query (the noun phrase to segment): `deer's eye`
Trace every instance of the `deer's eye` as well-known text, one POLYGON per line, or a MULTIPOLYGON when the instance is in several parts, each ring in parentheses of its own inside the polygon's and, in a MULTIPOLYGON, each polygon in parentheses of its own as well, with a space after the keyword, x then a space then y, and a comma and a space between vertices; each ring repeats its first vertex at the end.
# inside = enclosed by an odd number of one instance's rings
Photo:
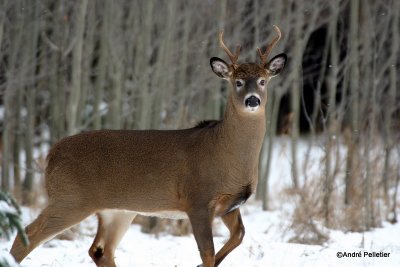
POLYGON ((266 85, 265 84, 265 79, 264 81, 263 79, 259 81, 259 84, 262 86, 266 85))
POLYGON ((239 80, 236 81, 236 86, 239 87, 243 86, 243 83, 239 80))

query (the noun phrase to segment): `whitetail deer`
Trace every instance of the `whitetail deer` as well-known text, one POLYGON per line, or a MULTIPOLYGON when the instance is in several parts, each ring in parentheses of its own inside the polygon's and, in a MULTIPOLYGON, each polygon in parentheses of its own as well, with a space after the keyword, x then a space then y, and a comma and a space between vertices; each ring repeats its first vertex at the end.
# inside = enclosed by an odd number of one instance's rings
POLYGON ((17 237, 10 252, 19 263, 37 246, 67 228, 73 226, 92 214, 97 213, 99 222, 97 234, 89 252, 97 266, 115 266, 114 251, 136 214, 173 218, 189 218, 204 267, 218 266, 225 257, 242 242, 245 231, 238 207, 254 192, 258 181, 258 168, 259 156, 265 133, 265 105, 267 101, 267 84, 270 79, 281 72, 287 60, 286 54, 280 54, 267 62, 268 55, 281 37, 280 29, 274 25, 277 35, 264 52, 258 49, 262 63, 238 63, 240 45, 234 55, 223 43, 223 31, 219 37, 220 45, 228 55, 232 64, 227 64, 224 60, 214 57, 210 61, 212 70, 220 77, 229 81, 232 86, 229 94, 224 118, 220 121, 206 121, 193 128, 181 130, 162 131, 154 130, 103 130, 86 132, 65 138, 53 146, 48 156, 48 165, 45 172, 47 189, 49 198, 48 205, 33 223, 26 227, 26 231, 30 241, 29 246, 25 247, 17 237), (212 232, 212 221, 215 216, 220 216, 230 232, 230 238, 215 256, 212 232))

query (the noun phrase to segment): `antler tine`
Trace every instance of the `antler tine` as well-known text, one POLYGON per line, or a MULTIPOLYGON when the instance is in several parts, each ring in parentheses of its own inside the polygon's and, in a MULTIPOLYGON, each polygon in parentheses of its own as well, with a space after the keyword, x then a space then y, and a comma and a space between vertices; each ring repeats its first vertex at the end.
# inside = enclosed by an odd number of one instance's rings
POLYGON ((273 39, 271 43, 267 45, 265 52, 263 54, 260 48, 257 48, 261 60, 261 64, 264 65, 268 62, 267 61, 269 55, 274 47, 279 41, 281 38, 282 34, 278 26, 274 25, 273 26, 274 28, 277 33, 277 36, 273 39))
POLYGON ((221 48, 225 49, 224 50, 227 54, 231 61, 234 68, 236 68, 238 64, 237 63, 238 58, 241 50, 241 46, 239 45, 237 45, 236 52, 235 54, 232 53, 225 44, 223 40, 223 31, 221 31, 219 35, 219 40, 221 48))

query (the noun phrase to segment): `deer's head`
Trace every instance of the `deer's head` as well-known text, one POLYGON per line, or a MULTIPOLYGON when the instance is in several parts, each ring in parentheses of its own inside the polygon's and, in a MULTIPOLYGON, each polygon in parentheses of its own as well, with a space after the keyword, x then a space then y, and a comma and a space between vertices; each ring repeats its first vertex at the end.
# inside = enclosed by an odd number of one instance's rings
POLYGON ((234 105, 244 112, 251 114, 264 109, 260 109, 260 107, 264 107, 267 99, 267 94, 266 90, 267 84, 272 77, 274 77, 280 73, 284 67, 287 60, 286 54, 280 54, 267 61, 270 53, 281 37, 281 33, 278 27, 274 25, 277 35, 270 44, 267 45, 265 52, 262 52, 260 48, 257 49, 260 57, 260 63, 238 63, 238 59, 240 52, 240 47, 238 44, 235 55, 230 51, 224 43, 223 38, 223 32, 220 33, 219 38, 220 45, 227 54, 231 61, 230 65, 220 58, 214 57, 210 59, 210 64, 213 71, 215 73, 220 77, 229 81, 232 85, 232 93, 234 105))

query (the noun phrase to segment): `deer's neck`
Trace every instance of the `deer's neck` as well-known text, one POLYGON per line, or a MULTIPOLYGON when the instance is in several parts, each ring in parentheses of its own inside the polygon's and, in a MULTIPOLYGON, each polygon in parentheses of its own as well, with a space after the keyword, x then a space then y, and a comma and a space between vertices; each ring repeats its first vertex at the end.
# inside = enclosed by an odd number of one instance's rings
POLYGON ((250 167, 257 168, 261 149, 265 134, 265 117, 264 108, 258 112, 254 114, 248 114, 237 109, 234 105, 232 100, 233 99, 228 99, 224 117, 220 125, 219 134, 220 136, 219 141, 222 146, 224 151, 228 153, 238 160, 237 164, 246 164, 250 167))

